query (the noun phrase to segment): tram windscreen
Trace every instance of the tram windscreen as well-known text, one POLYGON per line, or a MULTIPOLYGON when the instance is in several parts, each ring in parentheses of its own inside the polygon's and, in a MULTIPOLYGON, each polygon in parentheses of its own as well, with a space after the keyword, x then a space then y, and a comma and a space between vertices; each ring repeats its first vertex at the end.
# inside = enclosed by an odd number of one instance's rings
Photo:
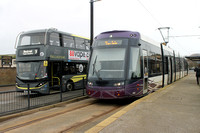
POLYGON ((47 77, 46 68, 43 64, 43 62, 18 62, 17 65, 17 77, 24 80, 32 80, 39 79, 47 77))
POLYGON ((99 79, 124 79, 124 75, 125 59, 125 48, 111 48, 107 49, 94 49, 92 55, 91 61, 89 69, 89 73, 88 78, 99 79))
POLYGON ((35 45, 44 44, 45 38, 45 33, 32 33, 28 34, 25 34, 21 35, 19 39, 18 46, 31 45, 35 45))

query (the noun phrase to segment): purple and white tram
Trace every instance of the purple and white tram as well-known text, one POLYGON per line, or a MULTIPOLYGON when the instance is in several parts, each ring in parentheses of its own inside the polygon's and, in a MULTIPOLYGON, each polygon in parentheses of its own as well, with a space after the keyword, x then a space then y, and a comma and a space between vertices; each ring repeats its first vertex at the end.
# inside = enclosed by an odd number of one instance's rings
POLYGON ((139 97, 147 94, 154 90, 162 87, 173 82, 187 74, 187 69, 188 65, 184 58, 180 58, 179 54, 174 51, 166 46, 155 42, 147 38, 142 36, 139 32, 125 31, 107 31, 109 32, 104 32, 97 36, 92 46, 92 48, 89 66, 88 79, 86 88, 87 94, 91 97, 99 99, 114 99, 130 97, 139 97))

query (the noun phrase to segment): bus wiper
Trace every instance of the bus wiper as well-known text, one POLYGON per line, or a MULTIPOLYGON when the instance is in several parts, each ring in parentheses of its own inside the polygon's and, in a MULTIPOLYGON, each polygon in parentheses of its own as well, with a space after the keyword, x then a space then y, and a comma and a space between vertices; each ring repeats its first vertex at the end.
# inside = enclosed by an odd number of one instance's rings
POLYGON ((36 71, 34 79, 36 79, 36 77, 37 77, 40 70, 41 64, 43 62, 40 62, 37 72, 36 71))
POLYGON ((102 80, 102 79, 99 74, 99 72, 97 72, 96 68, 96 64, 97 56, 96 54, 95 60, 93 64, 93 76, 94 74, 95 73, 98 79, 101 80, 102 80))

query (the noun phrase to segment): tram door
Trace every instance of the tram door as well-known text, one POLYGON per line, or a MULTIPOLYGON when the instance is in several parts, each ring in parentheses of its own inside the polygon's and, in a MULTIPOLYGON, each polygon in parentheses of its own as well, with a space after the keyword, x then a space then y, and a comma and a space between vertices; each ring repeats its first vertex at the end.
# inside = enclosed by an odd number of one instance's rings
POLYGON ((168 84, 171 84, 172 82, 172 61, 170 57, 168 57, 168 67, 167 65, 168 69, 168 84))
POLYGON ((143 94, 147 93, 148 89, 148 52, 145 50, 142 51, 143 55, 143 94))

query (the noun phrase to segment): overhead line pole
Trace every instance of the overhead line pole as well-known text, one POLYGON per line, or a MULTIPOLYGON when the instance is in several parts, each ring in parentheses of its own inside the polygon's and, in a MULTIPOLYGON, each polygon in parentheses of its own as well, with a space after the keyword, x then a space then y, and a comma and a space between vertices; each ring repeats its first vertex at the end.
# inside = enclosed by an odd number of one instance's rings
POLYGON ((102 1, 100 0, 90 0, 90 48, 92 46, 94 35, 94 8, 93 3, 98 1, 102 1))
POLYGON ((164 42, 167 44, 169 41, 169 31, 170 27, 161 27, 157 29, 160 31, 160 32, 164 42), (163 29, 167 29, 167 41, 166 39, 163 35, 162 31, 161 30, 163 29))
POLYGON ((160 29, 161 28, 158 28, 162 37, 164 42, 165 42, 165 39, 160 29))
POLYGON ((92 46, 93 40, 93 31, 94 33, 93 26, 93 18, 94 20, 93 15, 94 17, 93 10, 93 0, 91 0, 90 3, 90 46, 92 46))

